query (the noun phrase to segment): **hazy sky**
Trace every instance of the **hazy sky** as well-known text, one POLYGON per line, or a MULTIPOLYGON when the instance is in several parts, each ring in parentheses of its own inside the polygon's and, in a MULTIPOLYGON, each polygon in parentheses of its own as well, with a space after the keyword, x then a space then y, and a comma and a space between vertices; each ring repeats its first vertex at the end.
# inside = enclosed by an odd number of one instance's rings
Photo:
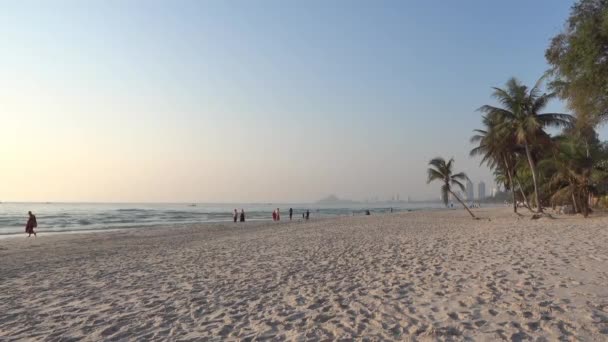
MULTIPOLYGON (((438 197, 438 185, 426 185, 426 164, 433 156, 455 157, 457 169, 466 171, 473 180, 491 182, 489 170, 477 167, 479 160, 469 158, 471 130, 480 126, 480 114, 475 111, 481 104, 492 103, 490 86, 501 86, 512 75, 532 84, 547 68, 543 55, 550 38, 561 30, 572 2, 564 0, 370 1, 117 1, 5 1, 0 4, 0 201, 177 201, 181 202, 312 201, 332 193, 344 198, 389 197, 393 194, 418 198, 438 197)), ((551 109, 562 110, 562 105, 554 102, 551 109)))

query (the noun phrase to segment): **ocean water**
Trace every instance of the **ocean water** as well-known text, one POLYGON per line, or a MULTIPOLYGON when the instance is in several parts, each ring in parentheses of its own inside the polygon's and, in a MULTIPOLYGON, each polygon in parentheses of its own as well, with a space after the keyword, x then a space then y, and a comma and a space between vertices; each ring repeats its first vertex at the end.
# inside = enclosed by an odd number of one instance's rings
POLYGON ((359 215, 363 215, 368 208, 373 214, 377 214, 389 212, 391 207, 396 211, 441 208, 440 204, 432 203, 348 204, 271 204, 248 204, 244 203, 222 204, 151 204, 122 203, 118 204, 104 203, 0 203, 0 236, 22 234, 28 218, 27 212, 31 211, 37 216, 38 232, 70 232, 112 229, 119 229, 146 226, 185 224, 209 222, 232 222, 232 213, 235 208, 245 210, 247 221, 271 220, 271 214, 274 209, 280 208, 282 220, 288 219, 288 210, 291 206, 294 210, 294 219, 301 219, 303 211, 310 210, 311 218, 359 215))

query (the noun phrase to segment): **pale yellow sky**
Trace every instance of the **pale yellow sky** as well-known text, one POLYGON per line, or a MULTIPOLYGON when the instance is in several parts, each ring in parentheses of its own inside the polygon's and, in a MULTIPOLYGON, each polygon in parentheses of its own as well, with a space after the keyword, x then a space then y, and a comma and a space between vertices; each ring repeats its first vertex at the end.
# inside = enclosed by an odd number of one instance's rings
MULTIPOLYGON (((421 199, 438 198, 438 185, 426 185, 427 161, 437 156, 455 157, 457 170, 467 172, 474 182, 493 183, 490 172, 468 156, 472 131, 481 124, 477 107, 490 102, 491 86, 499 86, 514 75, 531 84, 547 69, 543 54, 548 41, 568 15, 569 1, 553 6, 542 22, 521 18, 522 13, 505 4, 501 10, 504 15, 487 23, 466 20, 474 9, 483 18, 496 11, 495 4, 478 4, 468 9, 457 3, 439 6, 422 3, 395 2, 390 6, 328 6, 323 2, 303 2, 294 7, 271 1, 263 9, 249 2, 180 1, 142 2, 129 0, 113 2, 11 2, 0 13, 0 29, 3 52, 0 57, 0 201, 205 202, 242 202, 313 201, 331 194, 358 200, 372 197, 389 198, 395 194, 421 199), (496 22, 529 22, 534 28, 522 27, 527 41, 521 42, 521 33, 501 29, 502 39, 496 45, 496 22)), ((547 4, 525 3, 544 9, 547 4)), ((558 102, 550 110, 563 110, 558 102)))

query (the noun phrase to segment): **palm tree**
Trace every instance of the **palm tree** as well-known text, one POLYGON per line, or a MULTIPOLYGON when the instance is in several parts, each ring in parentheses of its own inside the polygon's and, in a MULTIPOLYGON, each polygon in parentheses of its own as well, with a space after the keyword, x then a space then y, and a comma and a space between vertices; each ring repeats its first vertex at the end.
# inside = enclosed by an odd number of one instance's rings
POLYGON ((483 116, 482 121, 486 129, 479 129, 473 130, 476 134, 469 140, 473 143, 478 143, 478 146, 472 149, 470 153, 471 156, 482 156, 480 164, 485 164, 497 174, 507 176, 502 182, 506 189, 510 189, 512 194, 513 210, 517 214, 517 203, 515 195, 515 187, 513 178, 516 162, 516 147, 510 133, 503 124, 504 118, 495 115, 491 116, 483 116))
POLYGON ((518 157, 514 159, 513 174, 513 179, 518 188, 525 207, 532 212, 534 212, 528 198, 527 193, 533 192, 533 183, 531 186, 531 173, 529 168, 527 165, 528 163, 526 158, 518 157), (529 189, 532 188, 532 191, 529 189))
POLYGON ((541 93, 540 87, 542 78, 530 89, 512 77, 506 84, 506 89, 494 87, 494 96, 503 107, 498 107, 487 105, 482 106, 478 110, 489 116, 495 116, 502 119, 504 128, 510 131, 516 143, 523 146, 532 176, 534 188, 535 203, 538 212, 542 212, 542 207, 539 198, 539 187, 538 174, 536 168, 536 160, 533 149, 537 146, 550 141, 548 134, 543 130, 547 127, 559 127, 568 126, 572 118, 570 115, 557 113, 540 113, 546 106, 550 100, 556 97, 555 93, 541 93))
MULTIPOLYGON (((589 214, 589 208, 590 196, 597 190, 595 185, 597 181, 602 181, 606 179, 606 172, 595 163, 598 158, 598 149, 596 144, 589 144, 589 141, 580 136, 579 132, 566 132, 566 134, 555 138, 557 147, 552 158, 547 158, 538 165, 550 172, 551 176, 549 184, 553 189, 553 195, 551 199, 555 202, 566 202, 572 199, 572 204, 576 212, 581 212, 586 218, 589 214)), ((592 137, 595 133, 592 129, 592 137)))
POLYGON ((448 199, 449 193, 457 199, 473 218, 477 218, 452 190, 453 185, 459 187, 464 193, 465 187, 461 181, 466 181, 468 178, 465 173, 460 172, 455 174, 453 172, 454 159, 452 158, 447 162, 441 157, 433 158, 429 163, 430 167, 428 170, 428 175, 427 184, 433 181, 438 180, 442 181, 443 185, 441 188, 441 193, 443 201, 446 206, 448 205, 448 199))

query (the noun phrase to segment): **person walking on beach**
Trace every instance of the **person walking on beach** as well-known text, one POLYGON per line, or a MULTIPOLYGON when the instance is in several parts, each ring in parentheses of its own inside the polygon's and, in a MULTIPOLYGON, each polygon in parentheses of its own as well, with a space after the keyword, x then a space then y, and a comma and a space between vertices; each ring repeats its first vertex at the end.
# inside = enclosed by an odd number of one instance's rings
POLYGON ((240 222, 245 222, 245 213, 243 209, 241 209, 240 218, 240 222))
POLYGON ((272 217, 273 221, 277 221, 277 214, 276 210, 273 210, 272 215, 272 217))
POLYGON ((280 211, 278 207, 276 210, 276 217, 277 221, 280 221, 280 211))
POLYGON ((309 220, 310 212, 311 211, 307 210, 306 213, 305 219, 308 220, 309 220))
POLYGON ((293 212, 293 208, 290 208, 289 211, 289 218, 290 222, 292 220, 293 212))
POLYGON ((31 236, 33 233, 36 238, 36 233, 34 229, 35 228, 37 227, 37 221, 35 215, 30 211, 28 211, 29 218, 28 219, 26 226, 25 232, 28 233, 28 237, 32 237, 31 236))
POLYGON ((238 216, 238 212, 236 208, 235 207, 233 214, 233 220, 236 224, 239 214, 238 216))

